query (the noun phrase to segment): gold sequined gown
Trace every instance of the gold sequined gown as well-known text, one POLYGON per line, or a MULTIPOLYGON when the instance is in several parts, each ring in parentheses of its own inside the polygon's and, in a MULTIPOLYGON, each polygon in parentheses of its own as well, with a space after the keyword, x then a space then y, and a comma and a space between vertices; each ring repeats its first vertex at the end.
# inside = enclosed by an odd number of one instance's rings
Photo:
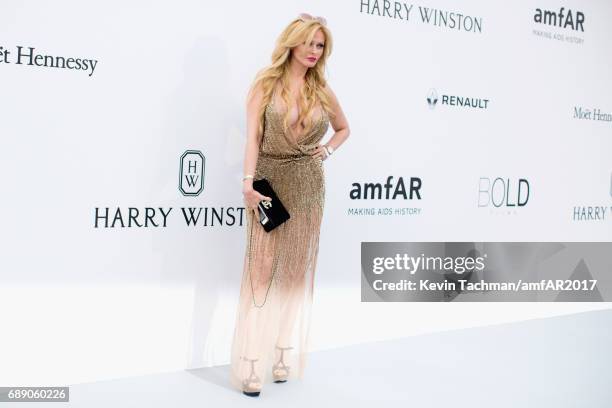
POLYGON ((274 99, 265 108, 264 133, 259 152, 254 179, 266 178, 290 214, 290 219, 270 232, 265 232, 259 223, 258 216, 251 210, 246 210, 246 246, 240 292, 231 352, 231 382, 236 389, 244 390, 243 381, 250 378, 250 386, 262 389, 265 384, 277 380, 303 378, 309 344, 309 334, 314 278, 318 252, 320 226, 323 213, 325 192, 323 164, 322 159, 310 156, 309 151, 318 145, 328 129, 329 121, 327 113, 322 109, 314 114, 315 125, 310 132, 292 138, 290 134, 283 131, 282 121, 284 112, 276 110, 274 99))

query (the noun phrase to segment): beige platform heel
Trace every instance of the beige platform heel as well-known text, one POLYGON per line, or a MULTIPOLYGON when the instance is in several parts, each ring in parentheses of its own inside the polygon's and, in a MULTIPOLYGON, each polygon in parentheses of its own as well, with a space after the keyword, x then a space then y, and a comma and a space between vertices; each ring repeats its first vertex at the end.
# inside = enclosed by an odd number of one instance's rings
POLYGON ((290 367, 284 363, 284 352, 287 350, 293 349, 293 347, 280 347, 276 346, 277 349, 281 350, 281 353, 279 361, 273 365, 273 377, 275 383, 281 383, 286 382, 290 372, 290 367))
POLYGON ((254 363, 259 359, 249 359, 245 357, 242 357, 243 360, 251 361, 251 371, 248 377, 242 381, 243 394, 248 396, 255 397, 259 396, 261 391, 261 379, 255 374, 254 367, 254 363))

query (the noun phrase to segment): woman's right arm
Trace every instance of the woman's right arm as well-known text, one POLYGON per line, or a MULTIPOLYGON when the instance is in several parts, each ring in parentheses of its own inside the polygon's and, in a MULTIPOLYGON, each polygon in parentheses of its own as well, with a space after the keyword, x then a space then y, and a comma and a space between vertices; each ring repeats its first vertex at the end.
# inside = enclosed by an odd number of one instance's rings
MULTIPOLYGON (((259 112, 263 99, 263 92, 260 85, 247 97, 246 109, 247 131, 247 136, 243 169, 243 176, 249 174, 254 176, 259 152, 260 143, 262 139, 262 135, 259 131, 259 112)), ((271 198, 263 195, 253 189, 253 178, 248 178, 243 180, 243 192, 245 203, 247 207, 255 209, 261 200, 266 200, 271 201, 271 198)))

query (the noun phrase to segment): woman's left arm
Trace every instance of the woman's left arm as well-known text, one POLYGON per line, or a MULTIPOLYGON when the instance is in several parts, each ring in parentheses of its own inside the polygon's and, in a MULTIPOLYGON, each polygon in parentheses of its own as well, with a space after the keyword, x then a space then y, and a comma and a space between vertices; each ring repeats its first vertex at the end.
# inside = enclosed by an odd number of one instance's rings
POLYGON ((325 89, 331 100, 331 108, 334 114, 330 116, 330 123, 335 132, 328 142, 324 145, 319 145, 315 150, 312 156, 321 157, 324 161, 328 156, 327 151, 331 154, 343 144, 350 134, 350 130, 348 122, 343 112, 337 97, 328 84, 325 89), (328 148, 326 152, 325 146, 328 148))

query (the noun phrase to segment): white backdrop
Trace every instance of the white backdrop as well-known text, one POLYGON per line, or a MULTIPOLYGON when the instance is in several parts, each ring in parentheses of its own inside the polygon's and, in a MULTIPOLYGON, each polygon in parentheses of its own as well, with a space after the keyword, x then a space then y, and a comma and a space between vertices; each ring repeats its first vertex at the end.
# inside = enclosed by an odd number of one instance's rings
POLYGON ((423 333, 610 307, 605 303, 451 303, 360 303, 360 242, 372 241, 611 241, 612 121, 574 118, 576 110, 612 114, 611 3, 603 0, 506 2, 423 0, 417 3, 388 2, 390 10, 411 8, 410 14, 380 15, 374 1, 205 1, 55 2, 7 0, 0 7, 0 78, 2 199, 0 203, 1 238, 0 301, 0 385, 44 385, 65 384, 228 363, 244 249, 244 221, 240 222, 242 164, 245 136, 245 94, 257 70, 267 64, 277 35, 300 11, 327 17, 335 45, 327 70, 329 82, 339 98, 351 128, 351 136, 325 164, 327 197, 315 286, 312 350, 423 333), (421 199, 351 199, 352 183, 384 183, 388 176, 421 179, 421 199), (479 183, 497 178, 509 181, 509 202, 516 201, 518 179, 529 180, 529 200, 525 206, 479 206, 479 183), (189 197, 179 192, 180 156, 187 150, 200 151, 204 157, 204 191, 189 197), (558 13, 561 7, 584 14, 584 31, 534 22, 537 7, 558 13), (481 32, 423 22, 424 7, 469 17, 481 24, 481 32), (44 66, 44 56, 96 60, 93 71, 44 66), (222 213, 223 222, 186 224, 180 208, 222 213), (486 109, 444 105, 444 95, 488 100, 486 109), (96 209, 107 209, 113 218, 119 208, 126 226, 96 226, 96 209), (411 208, 405 215, 355 215, 351 209, 411 208), (19 48, 40 55, 39 65, 18 64, 19 48), (574 211, 608 208, 601 219, 576 219, 574 211), (137 223, 144 225, 147 208, 157 226, 128 225, 130 207, 138 210, 137 223), (159 208, 170 211, 165 226, 159 208), (426 99, 438 95, 433 107, 426 99))

